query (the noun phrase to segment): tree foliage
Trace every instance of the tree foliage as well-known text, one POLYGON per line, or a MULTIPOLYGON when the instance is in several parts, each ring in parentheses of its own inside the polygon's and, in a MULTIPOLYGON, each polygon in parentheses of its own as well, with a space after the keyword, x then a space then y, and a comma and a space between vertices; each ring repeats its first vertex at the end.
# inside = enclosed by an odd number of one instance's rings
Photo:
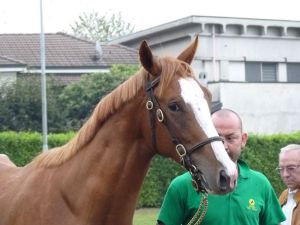
POLYGON ((128 77, 136 72, 138 68, 137 66, 116 65, 111 68, 111 71, 108 73, 99 73, 89 74, 83 75, 80 81, 69 85, 65 88, 59 98, 60 103, 63 105, 64 111, 65 120, 68 124, 65 125, 73 130, 79 129, 90 115, 96 105, 101 99, 115 88, 121 83, 128 79, 128 77))
POLYGON ((122 17, 120 12, 116 14, 112 14, 111 16, 105 15, 101 15, 96 12, 90 13, 84 13, 78 17, 78 21, 75 21, 74 25, 71 25, 72 32, 75 36, 93 41, 98 41, 103 42, 122 36, 132 33, 134 31, 134 27, 129 23, 125 22, 122 17))
MULTIPOLYGON (((36 75, 26 75, 19 77, 15 83, 1 84, 0 91, 1 95, 0 96, 0 131, 10 130, 19 131, 41 131, 42 129, 41 120, 42 122, 42 117, 41 84, 40 77, 36 75)), ((53 77, 47 79, 48 122, 51 126, 49 127, 57 127, 56 123, 59 117, 59 112, 57 99, 59 87, 55 86, 53 77)))
MULTIPOLYGON (((138 70, 138 66, 118 65, 114 65, 109 73, 104 73, 86 74, 81 77, 80 81, 72 83, 64 87, 58 84, 58 80, 51 78, 47 78, 47 105, 48 131, 57 133, 72 130, 78 130, 90 115, 96 105, 102 97, 106 95, 138 70)), ((42 114, 41 110, 42 106, 41 97, 41 84, 39 76, 26 76, 18 77, 17 82, 5 85, 0 85, 0 131, 33 131, 42 132, 42 114)))

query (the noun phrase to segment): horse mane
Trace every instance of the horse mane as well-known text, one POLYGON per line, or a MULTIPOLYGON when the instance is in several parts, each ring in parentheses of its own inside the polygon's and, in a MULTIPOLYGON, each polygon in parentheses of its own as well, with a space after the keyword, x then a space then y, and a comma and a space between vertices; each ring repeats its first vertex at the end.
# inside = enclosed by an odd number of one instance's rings
MULTIPOLYGON (((61 165, 73 156, 89 143, 90 143, 98 131, 106 120, 127 102, 134 98, 137 93, 143 88, 144 88, 147 81, 148 72, 141 68, 137 73, 132 76, 126 81, 115 89, 109 94, 104 97, 96 106, 91 116, 72 139, 69 142, 62 146, 53 148, 46 152, 40 154, 32 161, 33 165, 39 167, 53 167, 61 165)), ((160 82, 157 88, 158 96, 162 95, 162 91, 170 84, 175 73, 183 75, 182 77, 194 76, 190 65, 182 61, 168 57, 158 58, 158 61, 161 66, 161 75, 160 82)))

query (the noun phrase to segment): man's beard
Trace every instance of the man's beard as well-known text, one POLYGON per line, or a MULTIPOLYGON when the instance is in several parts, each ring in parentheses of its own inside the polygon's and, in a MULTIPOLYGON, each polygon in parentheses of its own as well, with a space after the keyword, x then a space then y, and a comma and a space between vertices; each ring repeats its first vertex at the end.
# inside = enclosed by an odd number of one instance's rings
POLYGON ((229 156, 233 162, 237 162, 240 156, 240 154, 229 152, 228 153, 229 156))

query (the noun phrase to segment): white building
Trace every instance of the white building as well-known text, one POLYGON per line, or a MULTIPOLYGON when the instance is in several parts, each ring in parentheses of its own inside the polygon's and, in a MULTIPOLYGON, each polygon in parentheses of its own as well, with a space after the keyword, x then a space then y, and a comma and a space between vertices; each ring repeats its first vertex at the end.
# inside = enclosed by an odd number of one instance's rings
POLYGON ((213 94, 214 101, 220 101, 224 108, 230 108, 238 112, 243 118, 245 130, 250 132, 267 134, 276 133, 288 133, 300 130, 300 21, 269 20, 198 16, 192 16, 181 19, 132 34, 112 41, 112 43, 117 43, 137 49, 142 40, 147 40, 150 47, 157 55, 176 55, 192 41, 196 34, 201 38, 193 65, 194 70, 201 80, 206 83, 213 94))

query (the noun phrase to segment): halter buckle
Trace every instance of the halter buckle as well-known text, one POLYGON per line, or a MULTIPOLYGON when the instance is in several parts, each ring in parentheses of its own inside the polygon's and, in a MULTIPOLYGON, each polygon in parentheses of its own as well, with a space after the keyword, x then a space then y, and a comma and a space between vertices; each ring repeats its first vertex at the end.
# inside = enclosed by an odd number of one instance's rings
POLYGON ((151 110, 153 109, 153 102, 150 100, 149 99, 146 103, 146 109, 150 111, 151 110))
POLYGON ((183 158, 185 155, 186 157, 186 153, 187 153, 185 148, 182 144, 178 144, 177 146, 176 144, 176 150, 179 156, 183 158))
POLYGON ((156 111, 156 115, 159 122, 163 122, 164 118, 164 115, 161 109, 157 109, 156 111))

